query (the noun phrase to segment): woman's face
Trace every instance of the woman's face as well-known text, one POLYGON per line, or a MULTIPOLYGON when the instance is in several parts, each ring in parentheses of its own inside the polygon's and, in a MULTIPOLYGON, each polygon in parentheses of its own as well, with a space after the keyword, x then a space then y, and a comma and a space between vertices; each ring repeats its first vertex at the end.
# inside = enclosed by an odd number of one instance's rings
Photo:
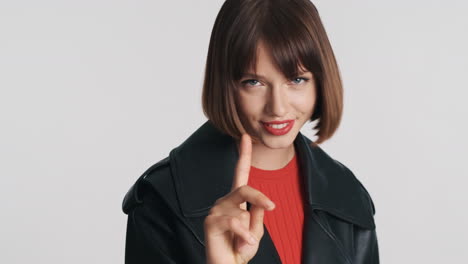
POLYGON ((238 84, 237 97, 237 102, 241 112, 241 118, 246 129, 249 134, 258 138, 267 147, 276 149, 290 147, 301 128, 312 115, 316 99, 316 89, 312 73, 308 72, 303 73, 291 80, 287 80, 275 67, 272 62, 271 58, 261 41, 257 49, 257 62, 256 69, 258 76, 248 75, 244 75, 240 80, 238 84), (272 121, 279 121, 291 124, 285 128, 277 127, 265 127, 265 122, 270 122, 272 121))

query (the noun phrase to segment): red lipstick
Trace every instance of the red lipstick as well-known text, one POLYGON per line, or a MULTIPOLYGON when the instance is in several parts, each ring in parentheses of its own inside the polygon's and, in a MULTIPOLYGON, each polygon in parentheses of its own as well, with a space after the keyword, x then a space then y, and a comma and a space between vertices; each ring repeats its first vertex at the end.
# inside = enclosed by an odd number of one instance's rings
POLYGON ((286 134, 290 131, 294 124, 295 120, 285 120, 281 121, 261 122, 264 128, 271 134, 279 136, 282 135, 286 134), (276 128, 272 126, 270 126, 274 124, 275 125, 284 125, 279 127, 281 128, 276 128))

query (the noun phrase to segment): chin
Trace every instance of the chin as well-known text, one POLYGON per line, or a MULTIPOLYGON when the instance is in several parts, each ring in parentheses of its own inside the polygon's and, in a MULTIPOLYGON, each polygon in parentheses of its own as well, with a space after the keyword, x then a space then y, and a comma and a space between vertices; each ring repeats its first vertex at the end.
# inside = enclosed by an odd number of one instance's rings
POLYGON ((297 136, 297 132, 289 131, 289 133, 285 135, 281 136, 277 136, 268 134, 266 133, 261 133, 259 137, 261 143, 267 147, 273 149, 278 149, 290 147, 293 143, 296 136, 297 136))

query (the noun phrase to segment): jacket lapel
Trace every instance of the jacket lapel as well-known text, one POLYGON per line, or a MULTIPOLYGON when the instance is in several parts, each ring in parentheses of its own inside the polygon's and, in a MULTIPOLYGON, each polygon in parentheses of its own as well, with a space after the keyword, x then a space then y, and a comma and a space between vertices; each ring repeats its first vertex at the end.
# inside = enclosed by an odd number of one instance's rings
MULTIPOLYGON (((362 190, 362 186, 349 169, 342 164, 332 158, 305 136, 300 131, 294 141, 299 163, 306 201, 303 237, 303 263, 346 263, 344 254, 335 240, 331 230, 326 227, 326 221, 320 212, 326 212, 354 224, 367 228, 374 228, 374 222, 372 214, 371 205, 362 190), (336 258, 337 262, 325 262, 319 258, 329 259, 336 258)), ((185 217, 194 219, 194 230, 203 242, 203 220, 216 200, 230 192, 232 182, 238 157, 236 143, 232 137, 221 133, 208 120, 180 145, 169 153, 171 172, 174 180, 176 191, 181 212, 185 217)), ((274 262, 280 263, 279 257, 265 226, 265 234, 262 239, 259 251, 267 252, 274 262)), ((253 260, 261 258, 256 256, 253 260)))

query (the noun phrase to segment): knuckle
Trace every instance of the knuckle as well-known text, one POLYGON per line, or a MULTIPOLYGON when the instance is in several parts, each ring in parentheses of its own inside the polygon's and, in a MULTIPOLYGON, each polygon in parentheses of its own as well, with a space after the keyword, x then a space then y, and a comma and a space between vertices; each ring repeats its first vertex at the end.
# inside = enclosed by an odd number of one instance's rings
POLYGON ((205 222, 212 222, 218 218, 216 215, 211 214, 207 216, 206 215, 205 222))
POLYGON ((240 213, 239 216, 241 219, 249 219, 250 217, 250 213, 248 211, 244 211, 240 213))
POLYGON ((243 185, 239 187, 238 186, 237 193, 238 191, 241 195, 245 195, 249 190, 250 187, 251 189, 251 187, 247 185, 243 185))
POLYGON ((218 210, 219 206, 213 206, 209 211, 209 215, 214 215, 218 214, 219 208, 218 210))
POLYGON ((264 235, 265 231, 264 227, 263 229, 262 227, 259 231, 259 233, 262 237, 264 235))
POLYGON ((251 186, 247 185, 243 185, 242 188, 245 190, 243 191, 247 191, 253 189, 251 186))
POLYGON ((228 224, 231 229, 233 229, 237 227, 237 223, 238 219, 235 217, 229 217, 228 219, 227 217, 228 224))
POLYGON ((263 237, 264 233, 264 230, 263 229, 258 233, 260 238, 263 237))
POLYGON ((214 219, 213 215, 209 215, 205 218, 204 223, 204 228, 206 229, 210 226, 211 226, 213 222, 213 217, 214 219))
POLYGON ((225 198, 224 196, 219 198, 215 201, 215 203, 213 204, 217 205, 223 202, 225 198))
POLYGON ((231 192, 239 194, 242 192, 243 186, 239 186, 241 187, 238 187, 234 190, 231 192))

